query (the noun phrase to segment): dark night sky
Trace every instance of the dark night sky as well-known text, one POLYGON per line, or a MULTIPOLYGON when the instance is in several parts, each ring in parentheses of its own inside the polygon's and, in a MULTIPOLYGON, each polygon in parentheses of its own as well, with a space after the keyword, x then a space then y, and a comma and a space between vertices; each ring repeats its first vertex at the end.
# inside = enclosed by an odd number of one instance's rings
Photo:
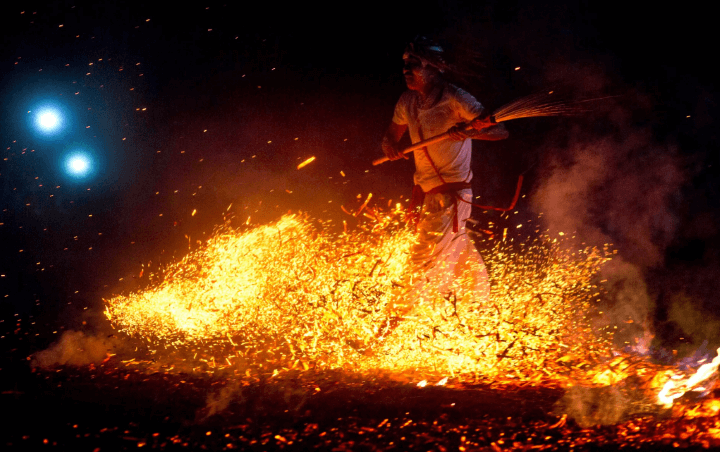
MULTIPOLYGON (((3 159, 0 163, 1 207, 0 311, 5 318, 19 312, 74 325, 87 306, 97 313, 102 297, 135 287, 140 264, 166 262, 186 251, 189 244, 211 232, 228 207, 238 221, 265 222, 290 209, 310 210, 314 215, 341 218, 340 204, 351 205, 358 194, 372 192, 390 199, 409 194, 412 166, 401 163, 374 168, 369 163, 380 155, 379 142, 403 87, 400 56, 406 42, 418 33, 435 37, 457 53, 470 46, 482 56, 482 71, 467 87, 491 109, 510 100, 548 87, 563 86, 579 96, 617 94, 628 127, 647 130, 652 141, 676 148, 686 177, 673 206, 680 222, 672 239, 664 242, 665 263, 645 268, 649 284, 703 267, 705 276, 688 283, 704 307, 711 307, 717 284, 712 282, 717 266, 717 137, 713 119, 718 107, 713 55, 704 48, 714 39, 710 15, 676 6, 669 9, 616 2, 448 1, 392 7, 364 2, 317 8, 298 2, 247 6, 247 2, 213 2, 155 6, 148 2, 57 2, 2 6, 3 42, 0 52, 3 159), (44 139, 30 125, 28 111, 47 99, 65 107, 69 125, 63 137, 44 139), (63 155, 80 145, 95 157, 95 174, 82 181, 70 179, 58 164, 63 155), (294 166, 313 154, 318 160, 300 172, 294 166)), ((616 129, 611 110, 587 118, 530 120, 509 124, 512 139, 485 145, 483 154, 474 160, 477 190, 489 204, 506 204, 518 173, 529 169, 526 194, 541 183, 543 162, 548 143, 563 144, 583 130, 594 136, 616 129)), ((661 311, 663 294, 676 288, 660 284, 655 291, 661 311)))

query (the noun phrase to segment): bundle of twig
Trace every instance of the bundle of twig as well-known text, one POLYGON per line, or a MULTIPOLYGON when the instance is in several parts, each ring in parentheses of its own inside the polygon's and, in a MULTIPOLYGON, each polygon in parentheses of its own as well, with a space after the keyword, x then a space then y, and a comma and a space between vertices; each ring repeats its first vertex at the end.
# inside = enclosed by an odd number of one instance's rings
MULTIPOLYGON (((521 118, 551 116, 560 116, 573 115, 590 111, 582 105, 588 102, 600 100, 606 98, 597 98, 578 101, 567 101, 560 99, 551 91, 527 96, 505 105, 496 110, 490 117, 492 122, 498 123, 521 118)), ((450 139, 450 131, 421 141, 406 148, 402 152, 406 154, 430 145, 450 139)), ((463 132, 473 132, 473 127, 468 123, 460 127, 463 132)), ((389 160, 386 156, 373 161, 373 165, 378 165, 389 160)))
POLYGON ((505 105, 496 110, 491 116, 495 122, 502 122, 521 118, 551 116, 573 115, 589 111, 580 104, 596 99, 581 101, 568 102, 560 99, 551 92, 545 93, 539 93, 527 96, 505 105))

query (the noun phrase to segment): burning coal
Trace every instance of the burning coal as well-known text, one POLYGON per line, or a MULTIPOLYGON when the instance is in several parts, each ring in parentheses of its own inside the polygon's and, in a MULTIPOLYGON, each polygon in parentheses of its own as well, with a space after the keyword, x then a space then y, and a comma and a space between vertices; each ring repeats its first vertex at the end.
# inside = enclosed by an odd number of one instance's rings
POLYGON ((149 289, 107 300, 106 315, 119 330, 159 346, 187 349, 212 359, 213 365, 232 365, 235 360, 261 362, 275 369, 341 368, 352 371, 420 372, 448 376, 541 380, 572 371, 571 363, 592 362, 607 350, 608 338, 596 336, 590 329, 586 314, 601 290, 592 282, 600 266, 609 259, 607 249, 586 248, 570 250, 560 246, 560 240, 539 234, 537 239, 515 242, 511 239, 492 241, 486 260, 492 285, 490 300, 482 300, 465 287, 473 287, 472 268, 459 277, 451 295, 426 290, 430 295, 416 302, 415 307, 383 341, 377 339, 389 316, 389 307, 410 293, 401 287, 415 235, 400 223, 401 210, 383 213, 367 208, 365 215, 371 219, 354 232, 332 233, 331 223, 288 214, 274 223, 244 231, 219 229, 204 246, 155 276, 149 289), (356 344, 371 344, 371 353, 360 353, 356 344))

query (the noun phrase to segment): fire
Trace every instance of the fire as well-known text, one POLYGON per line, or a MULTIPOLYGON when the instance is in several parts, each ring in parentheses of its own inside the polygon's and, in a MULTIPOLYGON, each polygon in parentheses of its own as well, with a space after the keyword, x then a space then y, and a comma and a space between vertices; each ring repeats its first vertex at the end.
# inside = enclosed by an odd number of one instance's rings
POLYGON ((631 366, 631 361, 624 356, 618 356, 606 366, 603 370, 591 376, 591 382, 603 386, 608 386, 616 384, 627 378, 630 374, 629 369, 631 366))
POLYGON ((679 374, 674 374, 666 383, 658 395, 658 403, 668 408, 672 407, 674 400, 682 396, 689 391, 705 392, 706 388, 700 385, 717 375, 718 365, 720 365, 720 349, 717 350, 718 355, 709 363, 704 364, 698 368, 695 374, 686 378, 679 374))
MULTIPOLYGON (((684 413, 686 417, 690 418, 701 417, 716 417, 720 412, 720 399, 709 399, 704 401, 698 405, 688 410, 684 413)), ((717 434, 716 437, 720 438, 717 434)), ((720 433, 720 430, 717 432, 720 433)))
POLYGON ((368 208, 370 219, 354 232, 333 232, 333 222, 315 220, 299 215, 286 215, 276 222, 246 230, 219 229, 204 246, 151 278, 150 288, 107 300, 105 314, 115 327, 129 335, 145 339, 152 345, 199 351, 219 366, 236 358, 270 364, 276 369, 341 368, 352 371, 388 370, 394 372, 417 372, 433 375, 457 378, 506 378, 537 381, 567 373, 572 364, 591 362, 608 350, 607 338, 594 336, 585 315, 600 290, 592 283, 600 266, 609 259, 609 251, 594 248, 570 249, 546 235, 524 242, 495 240, 486 258, 492 286, 490 300, 481 300, 464 287, 473 287, 473 270, 459 276, 451 296, 429 292, 383 341, 376 339, 388 319, 390 306, 408 293, 399 284, 405 280, 414 233, 400 222, 401 211, 385 213, 368 208))

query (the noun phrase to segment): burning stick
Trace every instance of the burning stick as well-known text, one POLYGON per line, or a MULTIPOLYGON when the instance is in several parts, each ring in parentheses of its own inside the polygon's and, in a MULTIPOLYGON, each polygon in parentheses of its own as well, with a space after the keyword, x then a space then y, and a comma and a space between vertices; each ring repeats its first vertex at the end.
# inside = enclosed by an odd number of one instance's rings
POLYGON ((360 207, 359 210, 353 215, 356 217, 363 211, 370 201, 372 197, 372 193, 369 193, 368 196, 365 201, 360 207))
MULTIPOLYGON (((603 98, 591 99, 569 103, 558 100, 549 100, 553 93, 551 90, 548 94, 544 93, 530 95, 505 105, 496 110, 489 118, 491 123, 498 123, 516 119, 531 117, 556 116, 577 114, 588 110, 581 108, 578 104, 603 99, 603 98)), ((450 133, 449 131, 442 134, 423 140, 408 147, 401 152, 405 154, 421 149, 424 147, 444 141, 450 138, 450 133)), ((470 133, 475 129, 468 123, 460 126, 463 132, 470 133)), ((373 165, 376 166, 390 160, 386 156, 373 161, 373 165)), ((485 119, 486 115, 481 115, 478 119, 485 119)))

